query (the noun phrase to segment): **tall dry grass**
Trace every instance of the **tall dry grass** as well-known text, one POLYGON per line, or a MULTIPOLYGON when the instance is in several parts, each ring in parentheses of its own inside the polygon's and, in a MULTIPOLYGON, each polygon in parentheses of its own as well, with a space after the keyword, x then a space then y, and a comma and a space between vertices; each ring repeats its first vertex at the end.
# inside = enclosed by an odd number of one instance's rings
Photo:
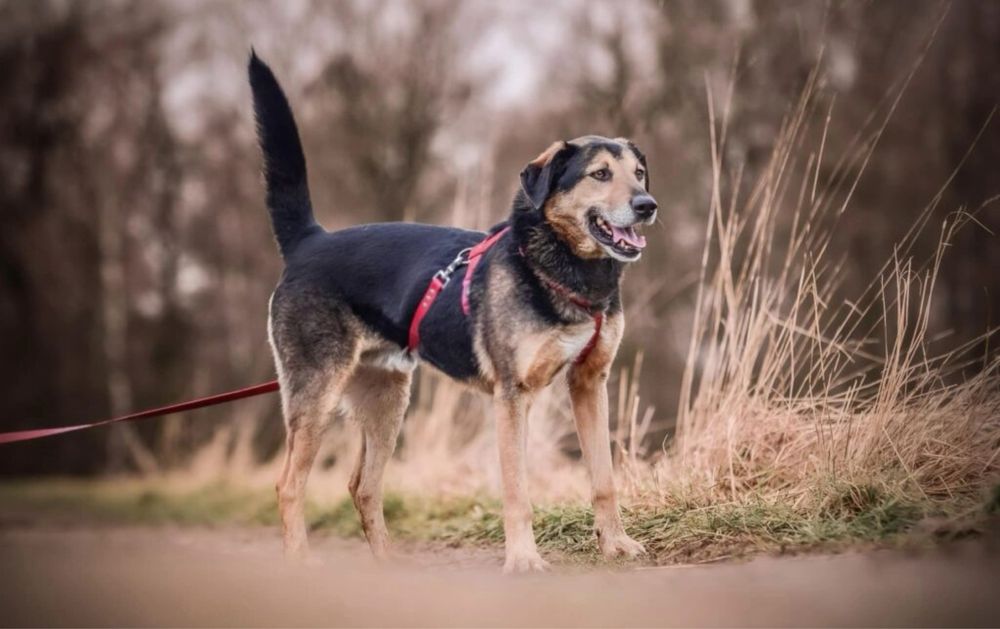
POLYGON ((891 101, 836 161, 827 179, 821 180, 826 132, 834 106, 820 107, 814 74, 781 129, 766 167, 745 198, 740 198, 740 175, 725 181, 725 131, 728 95, 720 121, 709 97, 713 186, 700 284, 675 436, 664 456, 653 464, 653 480, 642 497, 646 501, 681 493, 712 501, 765 497, 798 506, 818 506, 844 497, 844 488, 869 487, 886 494, 939 504, 976 500, 998 479, 1000 457, 1000 360, 968 355, 983 337, 952 351, 935 354, 929 333, 938 274, 953 237, 974 215, 959 209, 941 225, 937 250, 930 260, 915 260, 909 251, 943 196, 937 194, 860 295, 844 298, 839 282, 844 261, 830 246, 837 219, 847 211, 856 186, 907 84, 904 80, 891 101), (981 362, 968 378, 962 370, 977 361, 981 362), (808 144, 808 138, 819 138, 818 151, 808 144))

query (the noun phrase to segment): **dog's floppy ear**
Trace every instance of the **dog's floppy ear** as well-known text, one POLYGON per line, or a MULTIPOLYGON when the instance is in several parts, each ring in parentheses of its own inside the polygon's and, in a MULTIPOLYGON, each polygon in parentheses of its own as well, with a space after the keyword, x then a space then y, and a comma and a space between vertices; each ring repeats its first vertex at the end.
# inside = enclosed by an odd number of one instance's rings
POLYGON ((646 157, 643 152, 639 149, 635 143, 630 140, 626 140, 627 145, 633 152, 645 171, 644 184, 646 190, 648 193, 650 186, 650 179, 649 170, 647 164, 646 157))
POLYGON ((565 169, 566 161, 578 150, 575 146, 563 141, 558 141, 549 146, 543 153, 527 164, 520 174, 520 178, 522 189, 534 208, 539 211, 553 191, 557 181, 565 169))

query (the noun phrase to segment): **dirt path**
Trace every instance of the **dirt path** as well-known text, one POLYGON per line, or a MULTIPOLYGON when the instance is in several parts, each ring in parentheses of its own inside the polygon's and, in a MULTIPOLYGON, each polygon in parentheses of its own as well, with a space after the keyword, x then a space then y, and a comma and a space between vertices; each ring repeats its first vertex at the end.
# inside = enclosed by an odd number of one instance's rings
POLYGON ((958 545, 946 550, 917 554, 886 551, 800 558, 761 558, 744 563, 622 571, 563 571, 541 576, 506 578, 499 574, 500 554, 492 551, 420 550, 393 567, 374 566, 361 543, 328 538, 314 542, 314 564, 292 566, 281 559, 277 533, 269 529, 95 528, 41 528, 23 526, 0 528, 0 625, 151 626, 297 626, 320 625, 359 626, 516 625, 520 626, 771 625, 968 625, 1000 623, 1000 554, 980 543, 958 545))

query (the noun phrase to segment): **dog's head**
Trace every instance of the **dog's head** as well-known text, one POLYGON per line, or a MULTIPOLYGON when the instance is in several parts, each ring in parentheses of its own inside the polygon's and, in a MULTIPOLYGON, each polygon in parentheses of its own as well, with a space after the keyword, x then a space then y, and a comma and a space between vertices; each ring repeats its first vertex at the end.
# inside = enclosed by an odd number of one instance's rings
POLYGON ((635 231, 637 226, 650 224, 655 220, 657 204, 649 192, 649 179, 644 155, 632 142, 623 138, 610 139, 598 136, 585 136, 567 142, 561 141, 553 144, 524 168, 520 175, 523 192, 532 206, 579 257, 588 259, 609 257, 625 262, 638 260, 646 244, 645 238, 635 231))

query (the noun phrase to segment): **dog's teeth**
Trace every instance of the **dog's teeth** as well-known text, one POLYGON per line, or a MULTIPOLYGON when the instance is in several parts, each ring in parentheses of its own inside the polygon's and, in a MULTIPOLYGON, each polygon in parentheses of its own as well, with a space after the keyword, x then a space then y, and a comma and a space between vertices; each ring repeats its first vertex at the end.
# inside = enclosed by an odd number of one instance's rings
POLYGON ((611 239, 613 239, 614 235, 613 229, 608 221, 597 215, 594 219, 594 225, 596 225, 602 234, 611 239))

